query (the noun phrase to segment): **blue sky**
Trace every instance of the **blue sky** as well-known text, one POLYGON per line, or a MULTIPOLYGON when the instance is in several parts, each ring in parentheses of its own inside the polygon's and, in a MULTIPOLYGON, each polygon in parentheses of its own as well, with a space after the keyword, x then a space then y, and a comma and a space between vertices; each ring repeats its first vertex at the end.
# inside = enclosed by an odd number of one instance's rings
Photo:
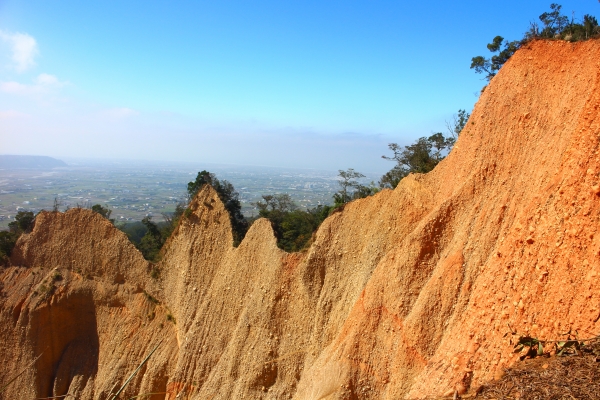
MULTIPOLYGON (((160 1, 83 2, 79 1, 0 1, 0 154, 40 154, 52 156, 190 161, 326 169, 353 168, 367 172, 385 172, 392 165, 381 158, 391 141, 407 145, 419 137, 445 129, 445 124, 459 108, 471 110, 484 81, 469 68, 472 56, 489 54, 485 46, 497 34, 518 40, 531 22, 550 7, 547 1, 458 2, 342 1, 160 1)), ((581 18, 586 12, 600 17, 598 0, 562 1, 564 14, 581 18)))

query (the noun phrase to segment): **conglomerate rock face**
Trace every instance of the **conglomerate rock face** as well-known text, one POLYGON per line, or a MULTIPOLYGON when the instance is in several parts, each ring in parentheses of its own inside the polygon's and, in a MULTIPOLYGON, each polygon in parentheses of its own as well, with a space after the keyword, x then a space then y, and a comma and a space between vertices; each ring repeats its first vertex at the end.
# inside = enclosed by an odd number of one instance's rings
POLYGON ((485 89, 452 153, 431 174, 407 176, 396 189, 348 204, 322 223, 308 252, 290 254, 278 249, 269 221, 257 220, 239 247, 234 248, 228 215, 216 193, 208 186, 200 192, 166 246, 161 263, 149 264, 120 231, 99 215, 83 209, 38 215, 33 232, 21 237, 11 257, 11 267, 0 270, 0 386, 26 369, 0 396, 9 399, 70 395, 84 399, 108 399, 154 347, 159 347, 126 388, 121 398, 150 393, 149 399, 378 399, 423 398, 476 387, 518 359, 504 334, 510 329, 544 338, 556 338, 570 328, 584 335, 600 333, 600 156, 600 42, 535 41, 517 52, 485 89))

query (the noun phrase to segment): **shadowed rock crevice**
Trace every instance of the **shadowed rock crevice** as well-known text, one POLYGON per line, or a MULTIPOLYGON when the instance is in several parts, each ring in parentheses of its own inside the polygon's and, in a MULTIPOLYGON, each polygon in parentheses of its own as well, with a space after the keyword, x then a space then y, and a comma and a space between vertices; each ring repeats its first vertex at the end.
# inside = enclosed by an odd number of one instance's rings
POLYGON ((36 383, 39 393, 45 396, 59 396, 74 393, 68 390, 75 379, 77 388, 85 388, 87 381, 94 378, 98 369, 99 347, 98 327, 95 315, 96 307, 92 293, 88 291, 73 291, 69 296, 60 297, 50 304, 46 302, 41 303, 31 314, 29 335, 33 344, 33 353, 42 355, 36 363, 37 376, 36 383))

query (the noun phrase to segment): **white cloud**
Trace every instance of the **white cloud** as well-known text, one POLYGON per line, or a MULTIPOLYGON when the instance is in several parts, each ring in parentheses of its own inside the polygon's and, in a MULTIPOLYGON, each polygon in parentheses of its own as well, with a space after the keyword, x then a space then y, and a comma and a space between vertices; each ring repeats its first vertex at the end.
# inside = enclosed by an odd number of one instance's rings
POLYGON ((124 108, 115 108, 107 110, 103 113, 107 116, 114 118, 124 118, 132 116, 139 115, 139 112, 130 108, 122 107, 124 108))
POLYGON ((27 114, 22 113, 18 111, 12 110, 7 110, 5 111, 0 111, 0 120, 18 118, 27 116, 27 114))
POLYGON ((39 53, 36 40, 31 35, 20 33, 7 33, 0 30, 0 39, 10 45, 12 54, 11 58, 14 63, 14 67, 18 72, 22 72, 35 65, 35 56, 39 53))
POLYGON ((60 81, 56 76, 44 73, 42 73, 35 79, 34 84, 24 84, 14 81, 0 82, 0 91, 6 93, 27 96, 38 96, 56 89, 57 89, 69 83, 68 82, 60 81))
POLYGON ((36 82, 41 85, 57 85, 61 86, 65 83, 59 81, 57 77, 49 74, 43 73, 36 78, 36 82))
POLYGON ((40 94, 42 91, 42 87, 39 85, 30 85, 18 83, 19 82, 10 81, 8 82, 0 82, 0 91, 11 94, 21 95, 28 96, 40 94))

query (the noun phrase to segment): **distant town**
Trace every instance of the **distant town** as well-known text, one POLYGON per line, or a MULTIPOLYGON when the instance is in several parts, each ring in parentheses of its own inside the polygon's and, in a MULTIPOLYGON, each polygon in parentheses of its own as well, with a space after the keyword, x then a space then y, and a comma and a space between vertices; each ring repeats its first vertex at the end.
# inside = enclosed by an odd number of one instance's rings
MULTIPOLYGON (((126 162, 77 160, 67 161, 66 166, 55 167, 50 164, 34 164, 32 169, 21 163, 15 169, 5 162, 0 165, 0 229, 6 229, 18 211, 34 211, 57 209, 61 211, 75 207, 90 207, 95 204, 100 204, 112 210, 112 217, 116 222, 138 221, 147 216, 152 216, 157 221, 163 220, 163 215, 173 212, 177 204, 185 201, 187 183, 195 179, 197 172, 205 169, 216 174, 218 178, 230 181, 239 193, 244 215, 248 217, 258 214, 251 203, 259 201, 262 194, 288 193, 301 209, 305 209, 332 203, 332 195, 339 189, 337 171, 326 171, 248 166, 146 162, 126 162)), ((365 183, 378 178, 377 176, 366 176, 365 183)))

